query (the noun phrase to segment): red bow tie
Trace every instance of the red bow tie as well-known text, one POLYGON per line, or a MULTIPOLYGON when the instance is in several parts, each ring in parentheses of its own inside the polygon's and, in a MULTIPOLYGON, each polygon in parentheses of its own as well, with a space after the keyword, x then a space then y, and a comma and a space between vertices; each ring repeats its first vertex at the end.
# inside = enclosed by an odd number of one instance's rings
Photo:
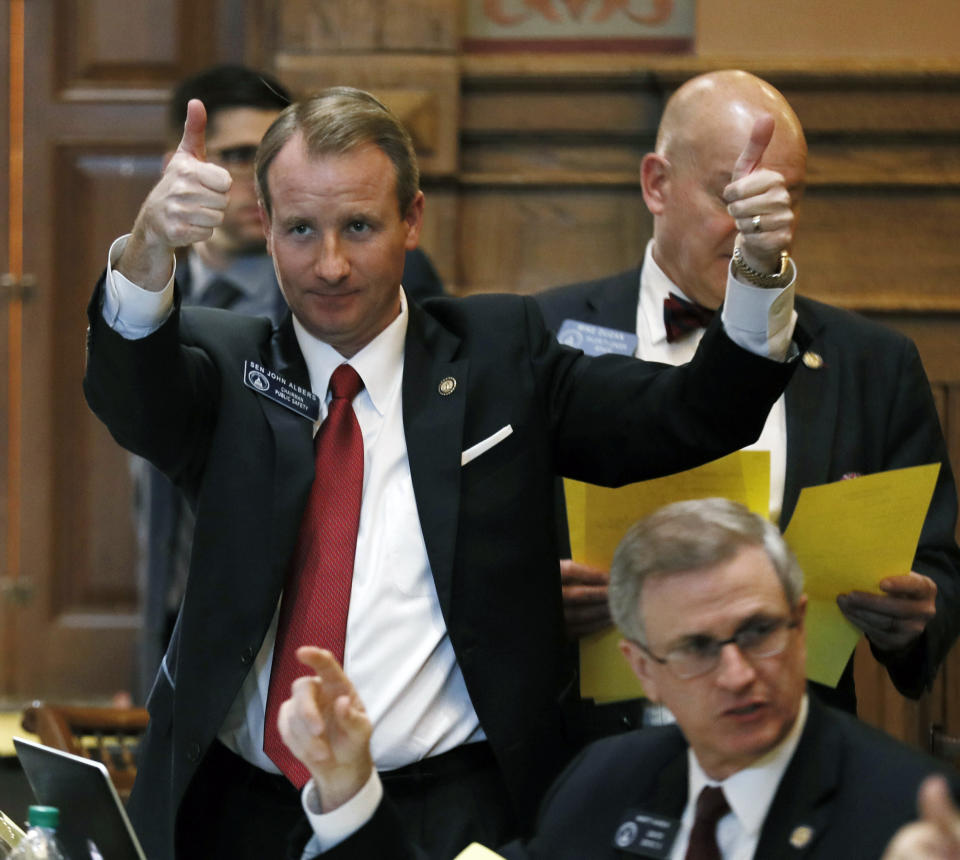
POLYGON ((663 311, 667 342, 671 343, 700 328, 705 328, 713 318, 716 311, 686 300, 675 294, 671 293, 664 300, 664 307, 663 311))

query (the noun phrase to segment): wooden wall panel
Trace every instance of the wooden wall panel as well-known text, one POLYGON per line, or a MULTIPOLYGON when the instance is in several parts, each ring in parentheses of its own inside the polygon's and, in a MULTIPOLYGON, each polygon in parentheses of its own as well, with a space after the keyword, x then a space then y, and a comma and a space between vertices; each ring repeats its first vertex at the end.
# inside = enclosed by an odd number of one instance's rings
POLYGON ((459 37, 457 7, 446 0, 410 0, 401 4, 384 0, 283 0, 274 7, 278 21, 275 51, 284 53, 332 54, 346 52, 371 54, 383 51, 432 52, 455 52, 459 37))
POLYGON ((215 61, 214 47, 217 43, 217 0, 152 0, 148 3, 120 3, 115 0, 53 0, 54 41, 52 57, 55 68, 55 85, 62 98, 97 101, 109 91, 112 98, 157 99, 157 92, 185 74, 215 61))
MULTIPOLYGON (((8 508, 10 501, 8 485, 9 451, 8 388, 9 360, 9 306, 7 301, 0 295, 0 391, 0 407, 5 417, 0 423, 0 696, 11 687, 15 641, 13 634, 13 614, 4 597, 5 584, 9 583, 7 559, 9 531, 8 508)), ((0 129, 5 129, 0 134, 0 226, 0 276, 9 271, 9 156, 10 100, 7 94, 0 99, 0 129)), ((6 69, 10 69, 10 3, 0 3, 0 61, 6 69)), ((9 72, 3 77, 9 88, 9 72)))
POLYGON ((97 698, 131 686, 137 618, 127 458, 85 408, 80 389, 85 327, 84 309, 112 239, 127 231, 147 191, 159 175, 163 147, 165 104, 172 83, 219 58, 219 12, 240 0, 162 0, 154 4, 130 4, 120 0, 33 0, 25 5, 27 98, 25 161, 25 269, 37 279, 35 298, 24 306, 22 487, 19 499, 22 555, 19 569, 4 571, 32 588, 31 600, 12 609, 5 603, 3 622, 15 646, 4 652, 12 668, 0 680, 0 692, 22 702, 38 696, 97 698))
POLYGON ((889 187, 864 185, 841 187, 812 187, 801 205, 794 254, 800 268, 800 290, 806 295, 841 306, 862 309, 960 309, 960 297, 956 276, 956 225, 960 223, 960 194, 946 189, 905 186, 889 187))
POLYGON ((653 229, 636 189, 527 187, 521 188, 476 187, 461 191, 457 249, 460 264, 457 292, 494 291, 529 293, 574 280, 597 277, 634 266, 641 260, 645 239, 653 229))
POLYGON ((82 333, 86 328, 85 310, 91 287, 106 261, 106 250, 114 238, 127 230, 130 218, 160 173, 162 165, 157 146, 139 148, 90 144, 57 146, 55 174, 58 193, 66 199, 83 200, 88 215, 79 226, 69 208, 57 209, 55 232, 64 239, 56 247, 55 280, 62 285, 61 300, 53 304, 54 330, 75 333, 74 337, 53 342, 53 375, 58 395, 51 399, 51 425, 73 429, 71 443, 53 447, 54 485, 67 489, 54 497, 54 523, 59 539, 54 554, 57 611, 66 612, 123 606, 132 611, 136 608, 135 553, 131 523, 131 492, 127 458, 88 409, 82 397, 83 351, 82 333))
POLYGON ((404 123, 412 136, 417 152, 421 170, 425 176, 443 176, 455 173, 458 157, 458 139, 459 79, 457 63, 453 58, 441 56, 339 56, 335 57, 284 55, 276 59, 276 69, 282 80, 297 93, 308 94, 330 86, 349 85, 368 90, 390 107, 404 123))

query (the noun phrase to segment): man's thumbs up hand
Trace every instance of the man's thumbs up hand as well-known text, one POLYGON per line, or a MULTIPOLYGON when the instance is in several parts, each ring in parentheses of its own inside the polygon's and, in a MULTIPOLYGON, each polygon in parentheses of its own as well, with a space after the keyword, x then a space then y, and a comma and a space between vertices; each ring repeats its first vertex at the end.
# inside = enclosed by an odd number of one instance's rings
POLYGON ((228 171, 217 165, 205 161, 206 112, 203 103, 195 99, 188 103, 187 116, 181 141, 166 165, 163 176, 144 201, 134 225, 130 239, 116 268, 138 286, 155 291, 163 289, 171 275, 173 249, 208 240, 223 219, 232 179, 228 171))
POLYGON ((789 251, 792 243, 795 223, 792 199, 783 175, 777 171, 761 167, 760 163, 773 137, 775 121, 770 115, 764 114, 755 120, 750 136, 741 153, 732 172, 731 181, 724 190, 723 198, 740 234, 737 239, 744 258, 748 265, 759 271, 770 273, 779 270, 781 251, 789 251))

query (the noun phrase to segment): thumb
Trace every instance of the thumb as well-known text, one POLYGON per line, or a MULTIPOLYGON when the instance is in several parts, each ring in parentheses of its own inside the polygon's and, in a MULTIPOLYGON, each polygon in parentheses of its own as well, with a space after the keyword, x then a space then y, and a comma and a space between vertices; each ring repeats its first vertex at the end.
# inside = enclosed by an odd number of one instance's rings
POLYGON ((735 181, 752 172, 759 163, 773 135, 775 124, 773 117, 768 114, 763 114, 755 120, 748 142, 739 156, 732 173, 731 180, 735 181))
POLYGON ((178 152, 184 152, 202 161, 205 160, 205 132, 207 121, 206 109, 199 99, 191 99, 187 106, 187 114, 182 138, 178 147, 178 152))
POLYGON ((949 834, 955 841, 960 840, 960 823, 958 823, 958 811, 952 801, 946 780, 939 776, 934 776, 926 779, 921 786, 919 794, 919 810, 921 818, 936 824, 945 834, 949 834))

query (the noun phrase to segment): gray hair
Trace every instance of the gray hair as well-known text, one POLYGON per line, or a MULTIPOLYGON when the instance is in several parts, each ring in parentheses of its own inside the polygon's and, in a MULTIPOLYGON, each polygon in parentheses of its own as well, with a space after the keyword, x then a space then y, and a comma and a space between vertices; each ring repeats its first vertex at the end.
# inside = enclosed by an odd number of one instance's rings
POLYGON ((796 559, 775 525, 750 511, 742 505, 724 498, 710 498, 675 503, 662 508, 633 525, 617 547, 611 567, 608 599, 613 619, 625 637, 646 645, 642 608, 642 587, 648 578, 707 568, 731 559, 745 546, 757 546, 764 550, 772 563, 791 609, 797 608, 803 589, 803 574, 796 559))
POLYGON ((396 190, 401 216, 405 215, 419 190, 419 171, 411 137, 398 118, 370 93, 350 87, 333 87, 287 107, 267 131, 259 147, 255 164, 257 190, 268 215, 273 216, 268 181, 269 167, 283 146, 298 133, 302 135, 308 154, 312 157, 346 154, 365 144, 372 144, 380 148, 392 162, 396 173, 396 190))

